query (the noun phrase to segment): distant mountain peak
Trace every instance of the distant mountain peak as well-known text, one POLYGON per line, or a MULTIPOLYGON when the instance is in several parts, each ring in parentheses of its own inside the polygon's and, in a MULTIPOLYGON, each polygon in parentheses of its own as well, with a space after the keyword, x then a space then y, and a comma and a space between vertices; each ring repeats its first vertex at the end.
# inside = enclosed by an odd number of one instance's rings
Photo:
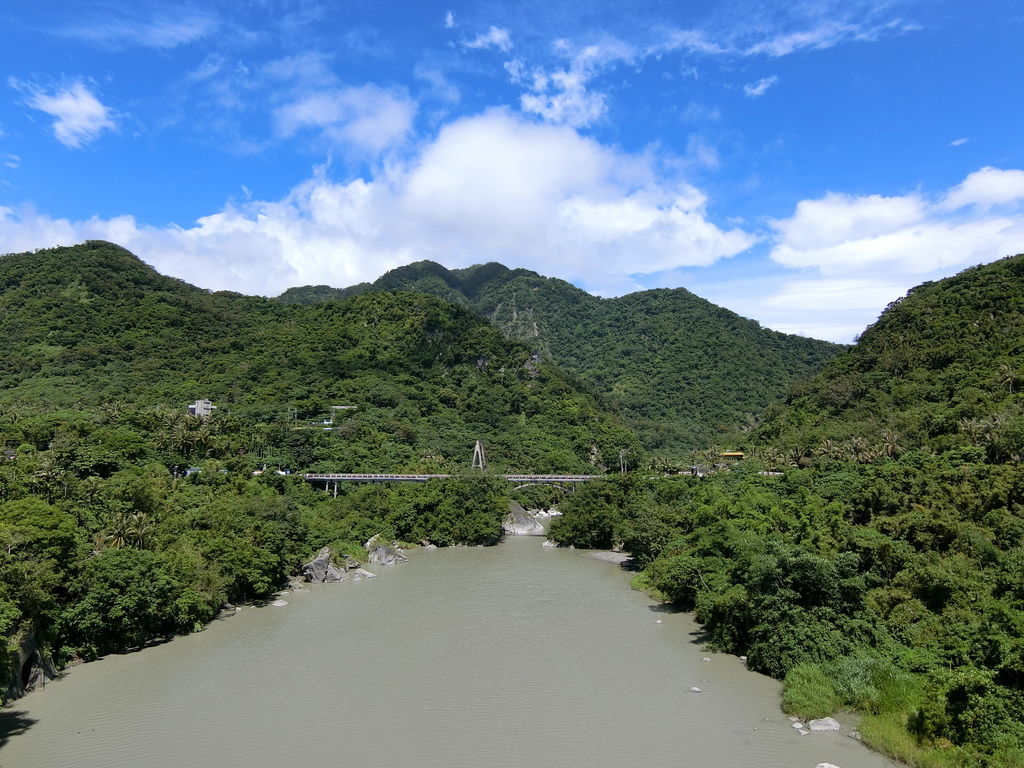
POLYGON ((842 347, 830 343, 775 332, 679 287, 642 291, 615 298, 599 298, 563 280, 492 262, 452 270, 431 261, 420 261, 391 270, 376 281, 333 291, 319 287, 293 288, 278 298, 282 301, 310 303, 372 291, 411 291, 431 294, 468 307, 492 322, 508 337, 525 342, 606 395, 629 416, 634 426, 644 434, 649 446, 677 453, 684 447, 713 440, 720 430, 728 430, 749 419, 783 395, 790 382, 813 373, 842 347))

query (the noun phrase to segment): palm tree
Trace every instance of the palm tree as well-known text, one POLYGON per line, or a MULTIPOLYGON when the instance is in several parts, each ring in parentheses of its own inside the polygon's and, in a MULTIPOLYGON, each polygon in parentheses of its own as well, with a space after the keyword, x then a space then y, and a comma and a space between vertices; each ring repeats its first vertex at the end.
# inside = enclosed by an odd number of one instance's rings
POLYGON ((900 442, 901 436, 896 430, 887 427, 882 429, 880 433, 882 441, 882 449, 886 456, 893 458, 904 450, 900 442))
POLYGON ((819 444, 817 451, 819 457, 831 460, 836 460, 842 458, 843 452, 842 446, 829 438, 823 438, 819 444))
POLYGON ((109 531, 104 537, 107 545, 114 548, 122 548, 129 545, 132 538, 132 534, 131 530, 132 524, 130 517, 127 513, 121 512, 113 514, 109 531))
POLYGON ((1007 363, 1002 363, 999 367, 999 379, 1000 383, 1007 387, 1010 394, 1013 394, 1015 384, 1017 380, 1017 375, 1015 370, 1007 363))
POLYGON ((851 457, 858 463, 866 464, 876 459, 877 453, 866 438, 858 436, 851 439, 849 447, 851 457))
POLYGON ((109 423, 117 421, 126 408, 126 404, 120 400, 115 400, 104 403, 101 407, 105 420, 109 423))
POLYGON ((777 471, 782 464, 783 455, 776 447, 766 447, 761 453, 761 457, 767 471, 777 471))
POLYGON ((991 458, 998 461, 1004 458, 1006 446, 1005 433, 1004 429, 1008 420, 1006 414, 999 413, 981 420, 982 440, 991 458))
POLYGON ((98 477, 94 475, 90 475, 78 483, 77 489, 79 497, 88 504, 94 504, 98 498, 102 488, 102 483, 98 477))
POLYGON ((40 456, 34 476, 33 484, 38 488, 40 493, 46 497, 48 501, 52 501, 55 488, 62 474, 53 456, 48 452, 40 456))
POLYGON ((959 429, 967 435, 971 439, 972 443, 977 444, 984 432, 984 426, 981 420, 962 418, 958 423, 959 429))
POLYGON ((153 531, 154 525, 145 512, 137 512, 129 515, 127 532, 133 545, 138 548, 144 548, 148 542, 149 538, 153 531))

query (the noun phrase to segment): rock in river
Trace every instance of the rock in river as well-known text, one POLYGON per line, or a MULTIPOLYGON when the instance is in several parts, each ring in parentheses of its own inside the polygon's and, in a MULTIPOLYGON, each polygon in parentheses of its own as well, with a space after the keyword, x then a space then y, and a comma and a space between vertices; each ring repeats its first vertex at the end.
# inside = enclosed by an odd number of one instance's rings
POLYGON ((372 537, 363 545, 369 556, 369 562, 375 564, 390 565, 401 562, 405 562, 407 559, 402 549, 399 548, 395 541, 390 545, 384 544, 380 539, 379 534, 372 537))
POLYGON ((825 718, 810 720, 806 726, 812 731, 838 731, 841 727, 840 723, 832 717, 827 717, 825 718))
POLYGON ((510 535, 546 535, 546 528, 537 518, 534 513, 525 510, 517 502, 510 502, 509 513, 503 518, 502 525, 503 532, 510 535))
POLYGON ((347 573, 345 568, 336 566, 331 562, 331 551, 329 547, 323 547, 314 559, 302 566, 301 570, 304 581, 318 583, 343 581, 347 579, 347 573))

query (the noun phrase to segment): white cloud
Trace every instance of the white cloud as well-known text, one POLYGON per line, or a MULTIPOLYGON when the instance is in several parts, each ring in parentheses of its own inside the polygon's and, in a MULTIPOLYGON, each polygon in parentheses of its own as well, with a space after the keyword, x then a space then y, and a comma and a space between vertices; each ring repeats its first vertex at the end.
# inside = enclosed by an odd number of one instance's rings
POLYGON ((844 278, 818 280, 798 279, 785 281, 778 290, 764 300, 765 307, 790 311, 798 310, 802 312, 831 313, 861 310, 865 307, 883 307, 907 291, 900 283, 881 279, 848 277, 844 278))
POLYGON ((15 169, 19 167, 21 162, 21 158, 17 155, 13 154, 4 154, 3 164, 8 168, 15 169))
MULTIPOLYGON (((608 94, 594 87, 595 79, 622 65, 630 66, 671 54, 683 54, 684 70, 697 76, 693 61, 698 56, 725 60, 765 56, 777 58, 808 50, 821 50, 852 42, 870 42, 916 30, 916 26, 901 19, 888 17, 886 4, 868 0, 813 0, 788 3, 777 9, 770 4, 754 3, 739 10, 730 4, 727 11, 712 12, 704 28, 667 28, 646 24, 644 37, 634 36, 634 42, 606 35, 581 47, 573 40, 559 37, 550 46, 556 57, 568 61, 563 67, 534 66, 520 57, 504 64, 512 82, 525 87, 519 105, 525 111, 553 123, 584 127, 601 118, 608 110, 608 94)), ((749 98, 761 97, 780 79, 775 75, 741 86, 749 98)))
POLYGON ((329 67, 330 58, 318 52, 306 52, 273 60, 261 66, 261 75, 275 81, 288 82, 320 87, 333 84, 337 79, 329 67))
POLYGON ((800 201, 792 218, 771 222, 777 234, 771 256, 776 262, 792 268, 812 268, 827 276, 856 276, 869 269, 887 275, 920 276, 941 269, 963 267, 1018 252, 1024 242, 1024 210, 992 215, 983 207, 951 214, 952 209, 975 203, 1005 202, 1024 198, 1024 171, 1007 172, 986 168, 972 174, 934 203, 917 194, 889 198, 876 195, 859 197, 830 194, 821 199, 800 201))
POLYGON ((766 55, 772 57, 781 57, 807 50, 822 50, 851 42, 874 42, 886 37, 903 34, 920 29, 917 25, 898 18, 881 21, 875 19, 870 9, 866 15, 857 14, 857 3, 847 11, 825 3, 819 6, 809 5, 811 12, 803 18, 795 18, 789 23, 795 28, 787 30, 773 30, 765 37, 762 31, 754 28, 752 35, 762 37, 755 42, 739 46, 737 51, 746 56, 766 55))
POLYGON ((646 55, 657 55, 674 51, 713 57, 786 56, 803 51, 825 49, 852 42, 871 42, 921 29, 918 25, 891 15, 892 3, 869 0, 812 0, 808 2, 730 4, 721 4, 721 9, 711 12, 701 28, 676 28, 662 31, 659 38, 646 47, 646 55))
POLYGON ((332 144, 347 145, 366 151, 377 153, 405 139, 411 131, 417 104, 402 92, 371 85, 317 91, 277 108, 274 112, 276 134, 282 138, 289 138, 306 129, 314 129, 332 144))
POLYGON ((744 92, 747 97, 756 98, 764 95, 770 87, 772 87, 778 80, 778 76, 770 76, 744 86, 744 92))
POLYGON ((497 27, 492 25, 487 32, 482 33, 472 40, 464 43, 465 47, 473 49, 483 49, 492 47, 504 52, 510 51, 513 46, 510 34, 507 29, 497 27))
POLYGON ((554 45, 555 51, 569 59, 568 66, 549 71, 539 68, 528 70, 522 61, 516 59, 505 64, 513 82, 527 85, 528 91, 521 96, 520 104, 523 111, 536 114, 548 122, 580 128, 591 124, 601 118, 607 110, 605 94, 590 87, 589 83, 606 70, 622 62, 633 62, 637 51, 630 45, 614 38, 608 38, 600 43, 590 44, 576 51, 568 40, 557 40, 554 45))
POLYGON ((966 137, 962 137, 949 142, 949 146, 956 147, 962 146, 970 141, 970 139, 966 137))
POLYGON ((858 197, 834 193, 830 193, 820 199, 799 201, 794 216, 788 219, 772 221, 772 225, 778 234, 779 249, 783 249, 786 259, 780 252, 775 255, 776 260, 793 267, 816 265, 816 261, 803 262, 805 255, 823 248, 833 247, 838 243, 852 242, 879 237, 913 226, 922 221, 925 215, 925 202, 915 194, 902 197, 884 197, 877 195, 858 197))
POLYGON ((319 172, 278 201, 247 201, 202 218, 190 227, 150 227, 127 217, 70 222, 27 210, 0 209, 0 252, 22 250, 92 238, 110 239, 129 248, 160 270, 211 288, 274 295, 290 285, 327 282, 339 286, 376 278, 385 270, 416 259, 430 258, 454 267, 495 260, 570 279, 592 290, 619 292, 635 288, 631 275, 711 263, 748 249, 757 238, 739 229, 723 230, 708 219, 704 194, 682 181, 658 180, 649 158, 626 154, 583 137, 570 128, 525 122, 500 109, 451 123, 408 166, 384 170, 375 178, 338 184, 319 172))
POLYGON ((169 49, 190 43, 207 36, 217 29, 219 23, 214 15, 193 10, 186 10, 175 14, 146 19, 125 14, 126 8, 116 13, 77 24, 60 27, 54 30, 58 36, 80 40, 105 48, 120 49, 131 47, 145 47, 161 49, 169 49))
POLYGON ((963 182, 950 190, 941 203, 944 208, 952 210, 971 205, 984 208, 1024 200, 1024 170, 1003 170, 991 167, 984 167, 968 176, 963 182))
POLYGON ((684 162, 693 167, 713 170, 717 170, 720 165, 720 158, 716 147, 699 135, 693 134, 688 138, 684 162))
POLYGON ((111 110, 100 102, 80 79, 67 86, 48 92, 33 84, 21 82, 13 78, 8 81, 12 86, 26 94, 25 105, 55 117, 53 128, 55 137, 67 147, 79 148, 97 139, 103 132, 117 130, 111 110))
POLYGON ((694 102, 690 102, 686 107, 679 115, 681 121, 687 123, 699 123, 718 122, 722 116, 721 111, 718 107, 694 102))
POLYGON ((413 70, 415 78, 424 82, 429 86, 429 91, 433 96, 441 101, 456 105, 461 99, 460 89, 453 83, 448 78, 440 68, 432 68, 418 63, 413 70))
POLYGON ((691 29, 669 29, 664 34, 663 39, 650 46, 648 50, 648 54, 655 55, 670 51, 682 50, 688 52, 709 55, 720 55, 730 53, 731 49, 709 39, 707 33, 701 30, 691 29))
POLYGON ((454 28, 456 25, 455 15, 453 11, 448 10, 445 15, 444 24, 445 28, 450 29, 454 28))
POLYGON ((882 307, 922 281, 938 279, 975 264, 988 262, 1024 250, 1024 171, 981 168, 941 195, 928 196, 918 193, 892 197, 829 194, 820 199, 799 201, 792 217, 770 222, 775 234, 769 257, 783 267, 801 270, 801 277, 782 280, 750 310, 752 315, 778 329, 812 333, 847 342, 854 335, 848 331, 859 323, 856 334, 875 319, 882 307), (795 319, 801 311, 807 313, 803 319, 795 319))
POLYGON ((523 111, 536 114, 548 122, 576 127, 584 127, 598 120, 606 112, 606 102, 604 94, 586 89, 586 79, 578 73, 559 71, 540 81, 544 83, 543 92, 526 93, 521 96, 520 104, 523 111), (551 83, 551 90, 547 91, 547 83, 551 83))

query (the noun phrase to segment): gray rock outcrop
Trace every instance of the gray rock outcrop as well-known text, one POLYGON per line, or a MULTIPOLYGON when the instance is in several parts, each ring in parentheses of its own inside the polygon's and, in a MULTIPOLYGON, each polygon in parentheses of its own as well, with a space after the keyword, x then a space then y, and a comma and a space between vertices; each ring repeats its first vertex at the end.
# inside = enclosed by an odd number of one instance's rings
POLYGON ((502 524, 503 532, 510 535, 546 535, 546 528, 533 513, 524 510, 522 506, 515 502, 511 502, 509 512, 503 519, 502 524))
POLYGON ((367 552, 369 562, 373 564, 390 565, 406 561, 407 559, 402 549, 398 547, 397 542, 392 542, 390 545, 384 544, 379 534, 370 538, 364 545, 367 552))
MULTIPOLYGON (((347 579, 347 560, 345 566, 339 567, 332 562, 332 555, 330 547, 323 547, 317 554, 315 558, 301 567, 302 578, 307 582, 322 583, 339 582, 347 579)), ((354 564, 358 567, 358 563, 354 564)))

